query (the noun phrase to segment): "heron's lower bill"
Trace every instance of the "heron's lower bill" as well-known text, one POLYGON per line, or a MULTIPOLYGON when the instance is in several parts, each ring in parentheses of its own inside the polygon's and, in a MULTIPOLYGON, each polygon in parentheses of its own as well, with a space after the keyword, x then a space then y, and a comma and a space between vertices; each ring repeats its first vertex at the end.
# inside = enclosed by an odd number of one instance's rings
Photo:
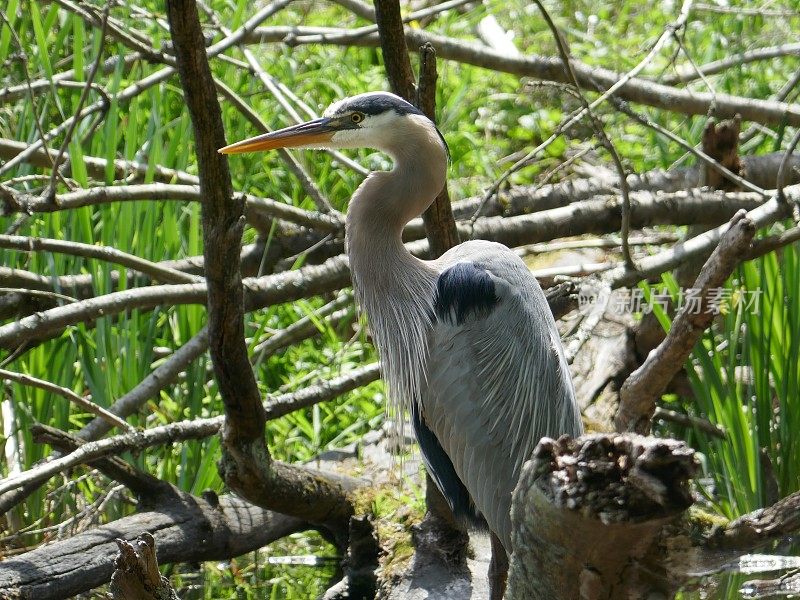
POLYGON ((292 147, 313 147, 330 142, 333 135, 337 130, 330 118, 320 118, 276 131, 246 139, 224 147, 217 151, 222 154, 236 154, 292 147))

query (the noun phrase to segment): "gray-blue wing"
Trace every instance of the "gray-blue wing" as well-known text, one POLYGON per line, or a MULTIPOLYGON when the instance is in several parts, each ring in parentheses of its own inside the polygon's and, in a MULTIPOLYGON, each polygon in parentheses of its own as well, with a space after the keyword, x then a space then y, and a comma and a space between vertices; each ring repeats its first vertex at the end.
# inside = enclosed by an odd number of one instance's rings
MULTIPOLYGON (((445 254, 438 263, 444 267, 438 280, 435 321, 429 341, 426 385, 421 396, 421 418, 434 436, 475 506, 510 552, 510 513, 511 495, 521 468, 542 436, 578 435, 582 429, 571 380, 554 320, 541 289, 522 261, 504 246, 488 242, 468 242, 445 254)), ((443 464, 441 456, 422 447, 423 454, 430 470, 434 471, 443 464)), ((437 480, 445 496, 458 492, 457 485, 449 489, 437 480)))

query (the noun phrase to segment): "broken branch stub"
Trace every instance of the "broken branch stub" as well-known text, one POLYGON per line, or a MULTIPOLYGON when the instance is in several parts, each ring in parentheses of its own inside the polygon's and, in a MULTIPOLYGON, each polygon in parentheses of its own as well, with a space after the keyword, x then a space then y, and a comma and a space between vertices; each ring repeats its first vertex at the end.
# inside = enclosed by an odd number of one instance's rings
POLYGON ((178 600, 178 596, 171 586, 168 579, 159 573, 155 549, 155 539, 150 533, 145 532, 132 542, 121 539, 116 539, 119 552, 115 560, 115 569, 111 579, 110 588, 114 600, 178 600))
POLYGON ((537 447, 532 460, 526 463, 514 494, 512 506, 513 546, 507 596, 512 599, 646 597, 650 591, 663 590, 677 582, 653 576, 658 566, 644 563, 663 526, 673 521, 692 504, 689 481, 696 468, 694 451, 681 442, 634 435, 595 434, 577 438, 543 439, 537 447))

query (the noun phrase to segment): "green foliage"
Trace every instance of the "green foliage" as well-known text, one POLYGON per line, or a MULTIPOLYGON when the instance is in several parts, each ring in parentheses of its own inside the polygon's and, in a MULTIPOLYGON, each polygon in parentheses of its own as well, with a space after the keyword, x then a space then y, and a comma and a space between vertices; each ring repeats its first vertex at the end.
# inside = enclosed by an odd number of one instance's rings
MULTIPOLYGON (((697 427, 682 432, 688 443, 702 454, 704 474, 713 482, 714 493, 708 493, 708 501, 725 517, 734 518, 768 504, 800 489, 800 448, 793 434, 800 425, 800 409, 797 392, 800 381, 800 340, 796 334, 800 309, 800 283, 797 247, 791 246, 783 250, 743 264, 720 295, 721 314, 694 350, 687 370, 694 398, 671 398, 667 406, 721 427, 726 435, 723 440, 697 427)), ((662 277, 666 288, 678 300, 678 285, 670 275, 662 277)), ((653 305, 661 322, 668 331, 669 321, 657 303, 653 305)))

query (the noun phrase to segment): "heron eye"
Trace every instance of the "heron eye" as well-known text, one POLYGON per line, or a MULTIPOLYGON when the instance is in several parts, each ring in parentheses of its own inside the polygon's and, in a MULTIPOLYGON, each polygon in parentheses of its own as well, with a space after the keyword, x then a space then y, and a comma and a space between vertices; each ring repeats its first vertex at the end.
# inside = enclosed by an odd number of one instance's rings
POLYGON ((363 121, 364 119, 364 115, 360 113, 354 113, 351 115, 351 119, 353 123, 359 123, 363 121))

